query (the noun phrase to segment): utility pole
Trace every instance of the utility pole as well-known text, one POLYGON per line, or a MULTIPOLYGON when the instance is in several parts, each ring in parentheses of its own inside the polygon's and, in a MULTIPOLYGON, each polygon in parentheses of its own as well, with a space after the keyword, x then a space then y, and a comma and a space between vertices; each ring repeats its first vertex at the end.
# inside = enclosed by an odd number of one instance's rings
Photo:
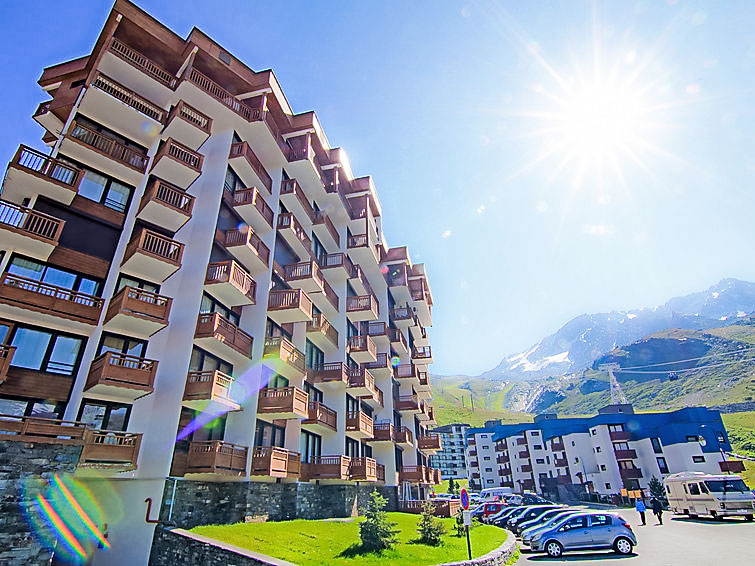
POLYGON ((609 376, 611 403, 613 405, 620 403, 627 404, 628 402, 615 376, 614 372, 620 370, 619 364, 615 363, 603 364, 599 366, 599 370, 608 372, 609 376))
POLYGON ((470 399, 472 411, 474 412, 474 403, 473 396, 470 392, 470 399))

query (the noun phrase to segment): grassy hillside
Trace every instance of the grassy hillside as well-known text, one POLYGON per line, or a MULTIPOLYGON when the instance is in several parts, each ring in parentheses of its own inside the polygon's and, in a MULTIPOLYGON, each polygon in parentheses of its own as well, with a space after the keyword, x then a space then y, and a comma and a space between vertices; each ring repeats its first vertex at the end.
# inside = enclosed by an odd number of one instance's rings
POLYGON ((464 376, 444 376, 442 377, 431 377, 431 381, 438 424, 441 425, 456 422, 468 423, 473 426, 482 426, 486 420, 501 419, 507 422, 514 422, 531 421, 531 415, 512 411, 504 408, 505 396, 511 386, 505 383, 464 376))
MULTIPOLYGON (((734 452, 745 455, 755 457, 755 411, 753 412, 747 412, 723 414, 722 417, 728 433, 734 452)), ((744 479, 748 486, 755 489, 755 462, 745 461, 746 470, 743 474, 744 479)))

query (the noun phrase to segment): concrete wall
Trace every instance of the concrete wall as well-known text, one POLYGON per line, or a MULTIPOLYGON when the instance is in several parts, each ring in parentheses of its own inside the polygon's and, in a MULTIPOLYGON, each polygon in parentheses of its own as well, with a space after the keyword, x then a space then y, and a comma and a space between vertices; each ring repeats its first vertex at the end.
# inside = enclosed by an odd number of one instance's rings
POLYGON ((82 446, 7 441, 0 441, 0 562, 3 566, 40 565, 48 563, 51 553, 39 543, 23 513, 24 506, 35 498, 39 492, 46 484, 45 480, 57 473, 65 474, 73 472, 78 462, 82 446))

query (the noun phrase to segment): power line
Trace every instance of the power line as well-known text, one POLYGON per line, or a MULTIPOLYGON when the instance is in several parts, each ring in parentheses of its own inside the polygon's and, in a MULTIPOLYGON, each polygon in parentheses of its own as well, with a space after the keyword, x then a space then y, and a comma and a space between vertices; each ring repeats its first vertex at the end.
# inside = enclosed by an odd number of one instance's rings
POLYGON ((680 360, 651 364, 636 366, 622 367, 620 371, 635 369, 639 369, 662 366, 666 365, 683 363, 692 361, 696 361, 711 357, 717 357, 731 355, 749 351, 755 350, 755 346, 732 351, 716 353, 710 353, 699 357, 680 360))
POLYGON ((718 367, 732 365, 740 363, 745 360, 736 360, 734 361, 723 362, 712 364, 707 364, 691 368, 675 370, 642 371, 625 371, 622 369, 616 370, 617 373, 638 374, 656 374, 663 373, 667 374, 674 373, 678 374, 696 371, 711 367, 718 367))

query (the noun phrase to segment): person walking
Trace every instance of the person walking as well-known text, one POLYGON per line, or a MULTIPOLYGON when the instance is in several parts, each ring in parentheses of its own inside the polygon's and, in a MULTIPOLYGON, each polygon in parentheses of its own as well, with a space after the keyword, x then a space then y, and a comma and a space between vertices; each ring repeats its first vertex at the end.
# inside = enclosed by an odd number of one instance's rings
POLYGON ((646 515, 645 517, 646 507, 644 501, 639 497, 636 501, 635 506, 636 510, 639 514, 644 527, 646 524, 646 515))
POLYGON ((656 498, 654 498, 651 503, 653 513, 657 518, 659 522, 659 526, 663 524, 662 520, 663 506, 660 500, 656 498))

